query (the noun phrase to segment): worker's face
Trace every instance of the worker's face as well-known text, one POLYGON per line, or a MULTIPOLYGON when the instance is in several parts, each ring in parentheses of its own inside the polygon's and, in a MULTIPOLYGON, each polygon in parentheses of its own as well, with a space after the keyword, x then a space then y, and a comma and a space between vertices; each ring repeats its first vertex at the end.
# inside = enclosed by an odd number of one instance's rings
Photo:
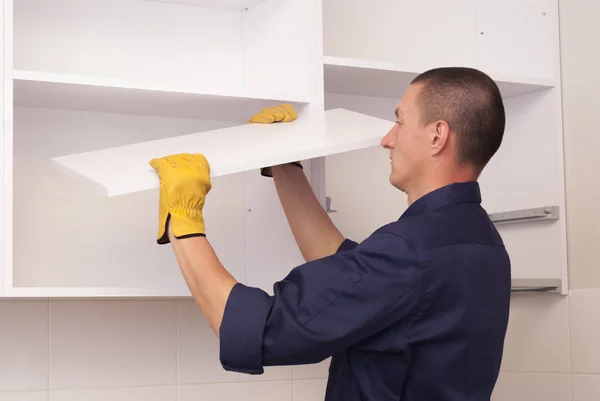
POLYGON ((390 181, 396 188, 406 192, 415 181, 423 174, 428 158, 428 140, 427 127, 422 126, 416 97, 420 88, 420 84, 414 84, 409 86, 403 97, 397 106, 396 111, 397 117, 396 122, 381 142, 382 146, 389 150, 391 168, 390 181))

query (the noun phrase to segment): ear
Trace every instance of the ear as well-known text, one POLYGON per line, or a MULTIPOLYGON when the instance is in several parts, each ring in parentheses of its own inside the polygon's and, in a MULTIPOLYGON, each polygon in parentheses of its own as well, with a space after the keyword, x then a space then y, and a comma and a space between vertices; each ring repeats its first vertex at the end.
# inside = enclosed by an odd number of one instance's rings
POLYGON ((433 155, 437 155, 449 145, 450 133, 450 129, 449 124, 443 120, 439 120, 431 125, 430 146, 433 155))

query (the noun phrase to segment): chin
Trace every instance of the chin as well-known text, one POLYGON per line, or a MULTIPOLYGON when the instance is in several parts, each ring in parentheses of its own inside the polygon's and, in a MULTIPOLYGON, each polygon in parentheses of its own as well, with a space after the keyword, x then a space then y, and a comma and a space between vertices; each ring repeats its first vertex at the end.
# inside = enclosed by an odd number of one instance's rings
POLYGON ((394 179, 394 177, 390 176, 390 182, 392 186, 401 191, 405 193, 405 189, 403 183, 400 181, 402 180, 394 179))

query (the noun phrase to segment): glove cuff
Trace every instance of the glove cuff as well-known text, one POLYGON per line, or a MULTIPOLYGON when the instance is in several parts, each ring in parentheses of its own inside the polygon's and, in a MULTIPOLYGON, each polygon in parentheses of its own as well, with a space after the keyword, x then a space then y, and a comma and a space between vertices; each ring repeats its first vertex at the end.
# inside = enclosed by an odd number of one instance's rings
POLYGON ((194 237, 206 237, 205 230, 204 220, 202 216, 198 217, 193 220, 188 216, 180 216, 169 213, 165 222, 164 232, 162 229, 157 241, 158 244, 162 245, 170 243, 168 232, 169 222, 171 227, 174 237, 178 239, 182 239, 194 237))

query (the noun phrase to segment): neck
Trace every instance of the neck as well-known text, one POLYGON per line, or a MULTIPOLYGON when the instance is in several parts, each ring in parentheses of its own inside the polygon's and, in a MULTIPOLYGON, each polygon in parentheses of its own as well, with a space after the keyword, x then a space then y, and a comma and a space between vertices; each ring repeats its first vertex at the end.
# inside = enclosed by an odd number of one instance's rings
POLYGON ((409 206, 417 200, 428 193, 448 185, 455 183, 468 182, 477 180, 479 174, 475 173, 472 169, 464 168, 459 169, 441 169, 423 179, 419 179, 412 188, 406 191, 408 203, 409 206))

